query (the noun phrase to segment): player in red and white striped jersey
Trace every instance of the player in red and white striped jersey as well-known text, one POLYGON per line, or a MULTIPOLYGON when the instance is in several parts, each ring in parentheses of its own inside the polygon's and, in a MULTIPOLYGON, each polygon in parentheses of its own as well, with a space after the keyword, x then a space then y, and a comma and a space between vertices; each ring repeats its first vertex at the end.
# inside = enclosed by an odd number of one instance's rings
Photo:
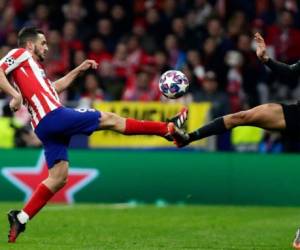
MULTIPOLYGON (((21 93, 22 94, 24 103, 28 109, 31 115, 31 122, 34 129, 37 126, 39 122, 46 114, 55 109, 61 106, 57 93, 51 81, 47 78, 42 65, 36 60, 34 60, 33 56, 26 49, 22 48, 18 48, 10 51, 0 62, 0 66, 7 76, 7 74, 11 73, 14 84, 21 93)), ((47 51, 47 47, 45 45, 44 51, 47 51)))
POLYGON ((25 230, 25 225, 52 197, 55 193, 63 187, 66 182, 68 173, 68 159, 67 150, 71 136, 78 134, 85 134, 89 135, 95 131, 107 129, 112 130, 127 135, 135 135, 139 134, 156 135, 170 139, 181 131, 174 124, 183 124, 187 117, 187 110, 184 109, 168 123, 164 122, 142 121, 121 117, 113 113, 93 110, 76 110, 63 107, 59 101, 58 94, 67 88, 76 77, 82 72, 90 68, 95 69, 99 66, 94 60, 87 60, 60 79, 53 83, 47 78, 42 65, 40 64, 44 59, 48 50, 47 42, 43 32, 33 27, 21 29, 18 35, 19 48, 11 50, 0 62, 0 88, 12 97, 10 104, 11 109, 16 110, 20 108, 22 102, 22 98, 31 115, 31 122, 35 132, 43 144, 45 151, 45 155, 49 171, 48 177, 38 186, 30 199, 21 211, 13 210, 8 213, 8 217, 10 225, 10 229, 8 237, 8 242, 14 242, 20 233, 25 230), (10 85, 6 75, 11 74, 14 88, 10 85))

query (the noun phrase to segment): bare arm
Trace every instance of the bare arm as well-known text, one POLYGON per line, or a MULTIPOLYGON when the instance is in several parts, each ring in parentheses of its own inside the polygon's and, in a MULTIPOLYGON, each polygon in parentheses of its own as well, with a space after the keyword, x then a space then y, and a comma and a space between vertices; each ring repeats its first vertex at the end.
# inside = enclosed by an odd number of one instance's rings
POLYGON ((98 65, 94 60, 85 60, 84 62, 74 69, 67 74, 63 77, 54 82, 55 90, 56 88, 57 93, 60 93, 69 87, 72 82, 76 79, 79 74, 91 68, 93 69, 97 69, 98 65))
POLYGON ((300 61, 294 64, 290 65, 271 59, 267 54, 265 41, 264 40, 262 36, 258 33, 256 33, 255 36, 255 40, 257 44, 256 53, 259 59, 266 65, 275 73, 279 75, 286 76, 293 76, 300 75, 300 61))
POLYGON ((12 99, 10 102, 10 108, 14 111, 15 111, 19 110, 22 104, 22 97, 20 93, 15 89, 12 87, 7 78, 3 70, 0 67, 0 87, 4 92, 12 97, 12 99))

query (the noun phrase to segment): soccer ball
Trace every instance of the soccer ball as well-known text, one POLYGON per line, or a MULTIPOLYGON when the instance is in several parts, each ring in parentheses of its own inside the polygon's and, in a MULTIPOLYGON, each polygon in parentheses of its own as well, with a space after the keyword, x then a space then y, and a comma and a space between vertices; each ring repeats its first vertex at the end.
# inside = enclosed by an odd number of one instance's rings
POLYGON ((162 74, 159 80, 159 88, 162 94, 166 97, 171 99, 175 99, 180 97, 184 95, 187 91, 188 90, 189 82, 187 78, 181 71, 173 70, 169 70, 162 74))

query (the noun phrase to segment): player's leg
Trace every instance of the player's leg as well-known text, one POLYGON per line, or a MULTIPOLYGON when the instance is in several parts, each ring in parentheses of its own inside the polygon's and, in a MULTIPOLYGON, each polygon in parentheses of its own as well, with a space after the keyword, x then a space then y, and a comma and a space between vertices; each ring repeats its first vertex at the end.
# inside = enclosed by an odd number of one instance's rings
POLYGON ((38 185, 36 189, 32 195, 29 200, 21 211, 13 210, 8 213, 8 217, 10 225, 10 229, 8 237, 8 241, 12 243, 14 242, 20 233, 25 231, 25 226, 29 219, 31 219, 42 209, 58 190, 59 190, 65 185, 67 181, 68 171, 68 161, 58 161, 49 171, 48 178, 38 185))
POLYGON ((29 219, 31 219, 42 209, 58 190, 60 190, 65 184, 67 180, 68 170, 68 162, 64 161, 60 161, 53 166, 49 171, 49 175, 47 179, 40 183, 34 192, 29 200, 21 211, 13 210, 8 213, 8 217, 10 225, 10 229, 8 237, 8 242, 14 243, 16 239, 20 233, 25 231, 25 226, 29 219))
POLYGON ((225 128, 228 130, 238 126, 253 126, 258 127, 269 130, 281 130, 285 129, 286 125, 284 115, 283 108, 281 104, 270 103, 266 104, 260 105, 248 110, 239 112, 232 114, 226 115, 223 117, 224 123, 225 128))
MULTIPOLYGON (((125 118, 118 115, 114 113, 108 112, 101 112, 101 115, 99 123, 99 130, 111 130, 127 135, 142 135, 140 134, 149 135, 156 135, 166 137, 170 134, 170 126, 169 122, 162 122, 152 121, 138 120, 130 118, 125 118)), ((174 117, 169 120, 172 123, 179 127, 183 126, 184 123, 187 118, 187 109, 184 108, 174 117)))
POLYGON ((180 147, 184 146, 194 141, 202 139, 208 137, 212 135, 216 135, 221 134, 235 127, 240 126, 254 126, 270 130, 282 130, 286 128, 286 122, 282 104, 269 103, 271 104, 263 104, 248 110, 226 115, 222 117, 217 118, 209 123, 192 132, 188 134, 188 137, 182 137, 176 138, 176 144, 180 147))
MULTIPOLYGON (((31 220, 40 210, 50 200, 54 194, 58 191, 66 184, 68 175, 68 166, 69 166, 67 161, 60 161, 53 166, 53 167, 49 169, 48 173, 48 177, 41 183, 38 186, 27 203, 22 210, 31 220)), ((21 214, 17 217, 23 222, 21 214)))
MULTIPOLYGON (((53 134, 49 137, 47 132, 49 129, 49 123, 43 122, 42 126, 34 130, 42 141, 44 146, 46 162, 49 169, 48 173, 48 177, 41 183, 37 187, 31 196, 29 200, 25 205, 21 211, 13 210, 9 212, 8 217, 10 225, 10 229, 8 237, 8 242, 15 242, 15 241, 19 234, 25 230, 25 226, 29 219, 31 219, 42 209, 58 190, 62 188, 65 184, 67 180, 68 172, 68 161, 67 148, 69 143, 70 137, 66 136, 62 134, 55 136, 53 134)), ((47 120, 47 116, 45 119, 47 120)))

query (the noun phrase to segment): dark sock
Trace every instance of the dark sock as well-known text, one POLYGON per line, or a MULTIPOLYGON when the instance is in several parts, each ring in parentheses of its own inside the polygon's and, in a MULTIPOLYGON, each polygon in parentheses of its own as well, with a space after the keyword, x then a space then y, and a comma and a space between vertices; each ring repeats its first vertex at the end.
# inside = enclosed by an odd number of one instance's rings
POLYGON ((223 117, 219 117, 221 118, 217 118, 209 123, 198 129, 193 132, 189 133, 190 138, 190 142, 202 139, 208 137, 212 135, 216 135, 221 134, 227 131, 228 130, 225 126, 223 117))

